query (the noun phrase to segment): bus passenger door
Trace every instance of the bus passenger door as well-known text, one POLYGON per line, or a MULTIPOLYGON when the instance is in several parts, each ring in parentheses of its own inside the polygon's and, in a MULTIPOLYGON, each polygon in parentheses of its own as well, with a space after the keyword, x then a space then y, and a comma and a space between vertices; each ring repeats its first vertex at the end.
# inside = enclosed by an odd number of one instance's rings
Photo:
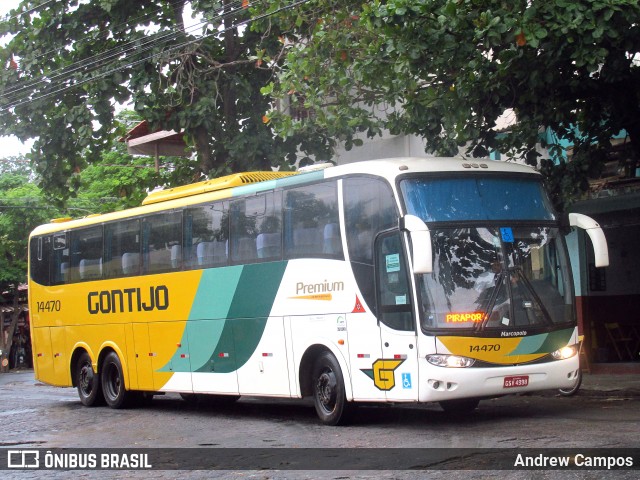
POLYGON ((385 392, 387 401, 418 401, 418 374, 417 341, 412 302, 411 285, 408 272, 406 257, 400 232, 396 230, 378 236, 375 243, 376 257, 376 288, 378 311, 378 319, 382 349, 382 358, 378 365, 374 367, 374 378, 378 379, 385 392))

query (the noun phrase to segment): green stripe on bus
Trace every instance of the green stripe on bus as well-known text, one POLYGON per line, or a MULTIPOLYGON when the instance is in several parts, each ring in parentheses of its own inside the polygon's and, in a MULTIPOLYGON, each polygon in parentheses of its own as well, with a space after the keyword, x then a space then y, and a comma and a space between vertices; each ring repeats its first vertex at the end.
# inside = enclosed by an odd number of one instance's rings
MULTIPOLYGON (((288 262, 271 262, 204 270, 181 343, 189 346, 191 371, 226 373, 234 371, 246 363, 255 350, 261 338, 288 262)), ((160 371, 186 371, 176 369, 178 352, 160 371)))
POLYGON ((564 346, 566 346, 574 330, 573 328, 542 334, 525 337, 523 338, 514 351, 510 352, 509 356, 520 355, 535 354, 550 353, 564 346))

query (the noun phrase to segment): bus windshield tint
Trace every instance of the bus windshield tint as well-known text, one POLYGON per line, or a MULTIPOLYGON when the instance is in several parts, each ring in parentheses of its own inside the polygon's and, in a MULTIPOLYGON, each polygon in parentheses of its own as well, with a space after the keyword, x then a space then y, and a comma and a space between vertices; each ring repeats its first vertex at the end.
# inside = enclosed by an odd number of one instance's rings
POLYGON ((425 222, 456 221, 519 220, 554 220, 555 218, 541 183, 536 179, 473 176, 464 178, 459 177, 453 178, 432 177, 426 178, 409 178, 401 181, 400 185, 405 201, 407 213, 418 216, 425 222))
POLYGON ((504 241, 498 228, 479 228, 464 228, 436 229, 431 231, 434 256, 433 273, 420 275, 419 284, 423 329, 473 329, 477 330, 494 329, 520 329, 524 327, 542 327, 571 322, 574 316, 567 259, 561 238, 557 229, 538 227, 525 227, 513 228, 513 241, 504 241))

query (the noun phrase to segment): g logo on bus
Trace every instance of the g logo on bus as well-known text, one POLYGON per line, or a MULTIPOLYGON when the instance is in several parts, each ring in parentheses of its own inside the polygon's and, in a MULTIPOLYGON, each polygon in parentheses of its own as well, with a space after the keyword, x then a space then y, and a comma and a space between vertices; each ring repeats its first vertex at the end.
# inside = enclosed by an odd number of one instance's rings
POLYGON ((379 390, 388 391, 395 387, 395 379, 394 372, 404 361, 404 359, 377 359, 372 365, 373 369, 361 369, 361 371, 374 380, 374 384, 379 390))

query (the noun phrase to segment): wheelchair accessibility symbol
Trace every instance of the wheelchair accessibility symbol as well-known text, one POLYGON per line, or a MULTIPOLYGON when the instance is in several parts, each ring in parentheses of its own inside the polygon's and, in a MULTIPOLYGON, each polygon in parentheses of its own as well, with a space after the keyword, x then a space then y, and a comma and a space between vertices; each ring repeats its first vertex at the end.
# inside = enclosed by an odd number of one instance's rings
POLYGON ((402 373, 402 383, 403 389, 410 389, 412 388, 411 375, 410 373, 402 373))

